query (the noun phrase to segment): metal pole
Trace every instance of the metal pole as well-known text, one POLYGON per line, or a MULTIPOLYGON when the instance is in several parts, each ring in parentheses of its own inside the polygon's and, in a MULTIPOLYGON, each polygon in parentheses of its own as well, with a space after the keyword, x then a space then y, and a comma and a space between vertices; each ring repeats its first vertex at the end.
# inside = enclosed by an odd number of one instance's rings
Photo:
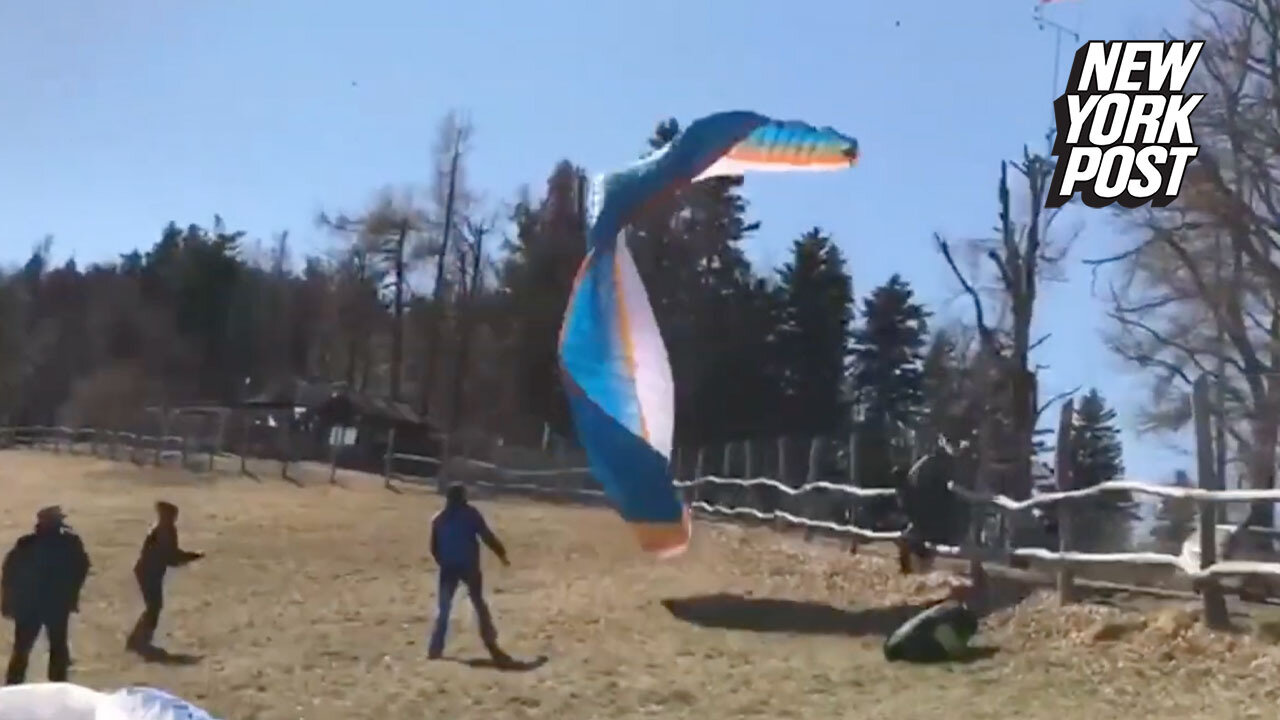
MULTIPOLYGON (((1054 62, 1052 98, 1056 99, 1061 92, 1059 87, 1061 48, 1063 35, 1069 35, 1075 42, 1079 43, 1080 39, 1079 33, 1073 29, 1044 17, 1042 4, 1037 6, 1032 17, 1041 31, 1048 29, 1052 30, 1054 34, 1054 62)), ((1049 129, 1046 138, 1048 149, 1047 153, 1052 153, 1052 148, 1056 134, 1056 117, 1051 103, 1050 112, 1051 116, 1049 129)))
MULTIPOLYGON (((1227 458, 1225 425, 1226 421, 1225 400, 1226 339, 1221 319, 1216 322, 1216 347, 1217 353, 1215 373, 1215 394, 1214 411, 1215 431, 1214 435, 1215 445, 1215 470, 1225 488, 1226 476, 1226 462, 1227 458)), ((1224 262, 1223 245, 1221 235, 1216 235, 1215 240, 1215 276, 1217 297, 1210 301, 1217 302, 1225 300, 1225 293, 1223 268, 1224 262)))

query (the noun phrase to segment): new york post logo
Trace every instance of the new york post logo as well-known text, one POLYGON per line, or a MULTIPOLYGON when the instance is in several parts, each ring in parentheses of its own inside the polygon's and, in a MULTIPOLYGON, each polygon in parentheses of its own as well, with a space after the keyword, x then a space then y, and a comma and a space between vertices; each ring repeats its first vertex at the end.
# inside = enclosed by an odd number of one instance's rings
POLYGON ((1113 41, 1090 41, 1077 50, 1065 92, 1054 103, 1058 133, 1051 153, 1058 158, 1045 206, 1053 209, 1065 205, 1078 190, 1085 205, 1100 209, 1114 202, 1131 209, 1149 203, 1154 207, 1165 207, 1178 196, 1187 167, 1199 152, 1189 119, 1205 95, 1182 93, 1205 42, 1113 41))

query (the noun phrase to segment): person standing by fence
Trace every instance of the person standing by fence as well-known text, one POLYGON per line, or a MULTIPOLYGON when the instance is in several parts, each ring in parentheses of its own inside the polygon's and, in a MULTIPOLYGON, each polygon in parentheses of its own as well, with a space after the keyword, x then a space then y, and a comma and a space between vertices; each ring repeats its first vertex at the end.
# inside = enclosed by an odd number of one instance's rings
POLYGON ((168 502, 160 501, 155 504, 157 522, 145 539, 134 568, 134 572, 145 606, 126 642, 126 649, 136 652, 144 652, 151 649, 163 604, 163 584, 168 568, 183 566, 203 557, 203 553, 186 551, 180 548, 176 524, 179 514, 178 506, 168 502))
POLYGON ((483 516, 467 499, 465 487, 456 483, 447 489, 445 506, 431 521, 431 553, 439 568, 438 587, 438 613, 429 643, 428 658, 438 659, 442 656, 454 596, 460 583, 465 585, 476 615, 482 641, 496 664, 507 664, 513 661, 497 644, 497 632, 488 606, 484 598, 479 545, 482 541, 506 567, 509 563, 505 548, 489 527, 483 516))
POLYGON ((21 537, 5 557, 0 578, 0 614, 14 622, 14 641, 6 676, 6 684, 13 685, 24 683, 31 650, 43 628, 49 645, 48 680, 52 682, 66 682, 71 661, 68 640, 70 615, 79 610, 79 597, 91 565, 82 541, 65 523, 65 515, 59 506, 49 506, 38 511, 35 531, 21 537))

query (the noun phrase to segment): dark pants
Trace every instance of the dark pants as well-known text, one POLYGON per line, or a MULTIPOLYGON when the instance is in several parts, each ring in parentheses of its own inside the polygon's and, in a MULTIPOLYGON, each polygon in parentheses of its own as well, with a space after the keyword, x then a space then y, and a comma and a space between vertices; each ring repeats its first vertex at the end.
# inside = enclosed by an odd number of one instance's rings
POLYGON ((459 585, 465 585, 478 622, 481 638, 488 652, 496 659, 506 657, 497 644, 497 632, 489 609, 483 597, 483 583, 482 574, 479 568, 456 569, 452 568, 441 568, 439 573, 438 592, 438 612, 433 632, 430 638, 429 653, 430 657, 439 657, 443 652, 453 600, 459 585))
POLYGON ((163 605, 163 575, 149 575, 139 573, 135 575, 144 603, 144 608, 129 636, 128 646, 135 649, 151 647, 154 639, 163 605))
POLYGON ((48 677, 49 682, 63 682, 67 680, 70 661, 68 642, 69 611, 44 611, 20 614, 14 621, 14 641, 6 677, 6 684, 13 685, 24 683, 30 654, 43 628, 49 646, 48 677))

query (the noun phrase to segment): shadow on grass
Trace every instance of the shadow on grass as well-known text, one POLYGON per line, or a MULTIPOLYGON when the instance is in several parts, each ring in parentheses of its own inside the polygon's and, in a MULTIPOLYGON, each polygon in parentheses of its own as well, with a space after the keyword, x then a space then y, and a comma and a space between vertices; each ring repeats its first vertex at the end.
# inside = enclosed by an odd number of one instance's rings
POLYGON ((663 600, 662 605, 676 618, 701 627, 762 632, 866 637, 887 635, 907 620, 927 608, 932 603, 918 603, 853 610, 840 609, 823 603, 780 599, 752 598, 731 594, 716 594, 663 600))
MULTIPOLYGON (((661 600, 661 604, 677 619, 702 627, 760 632, 866 637, 871 636, 887 636, 909 619, 937 603, 939 599, 894 605, 849 610, 819 602, 766 598, 752 598, 734 594, 723 593, 661 600)), ((1034 588, 1028 584, 990 577, 982 614, 987 615, 1019 604, 1033 592, 1034 588)))
POLYGON ((499 662, 489 657, 464 659, 453 659, 453 661, 476 669, 491 669, 504 672, 527 672, 535 670, 543 666, 549 661, 549 657, 545 655, 540 655, 530 660, 521 660, 513 658, 508 661, 499 662))
POLYGON ((173 653, 163 648, 156 646, 148 646, 134 650, 145 662, 171 666, 189 666, 198 664, 203 660, 203 656, 181 653, 173 653))

